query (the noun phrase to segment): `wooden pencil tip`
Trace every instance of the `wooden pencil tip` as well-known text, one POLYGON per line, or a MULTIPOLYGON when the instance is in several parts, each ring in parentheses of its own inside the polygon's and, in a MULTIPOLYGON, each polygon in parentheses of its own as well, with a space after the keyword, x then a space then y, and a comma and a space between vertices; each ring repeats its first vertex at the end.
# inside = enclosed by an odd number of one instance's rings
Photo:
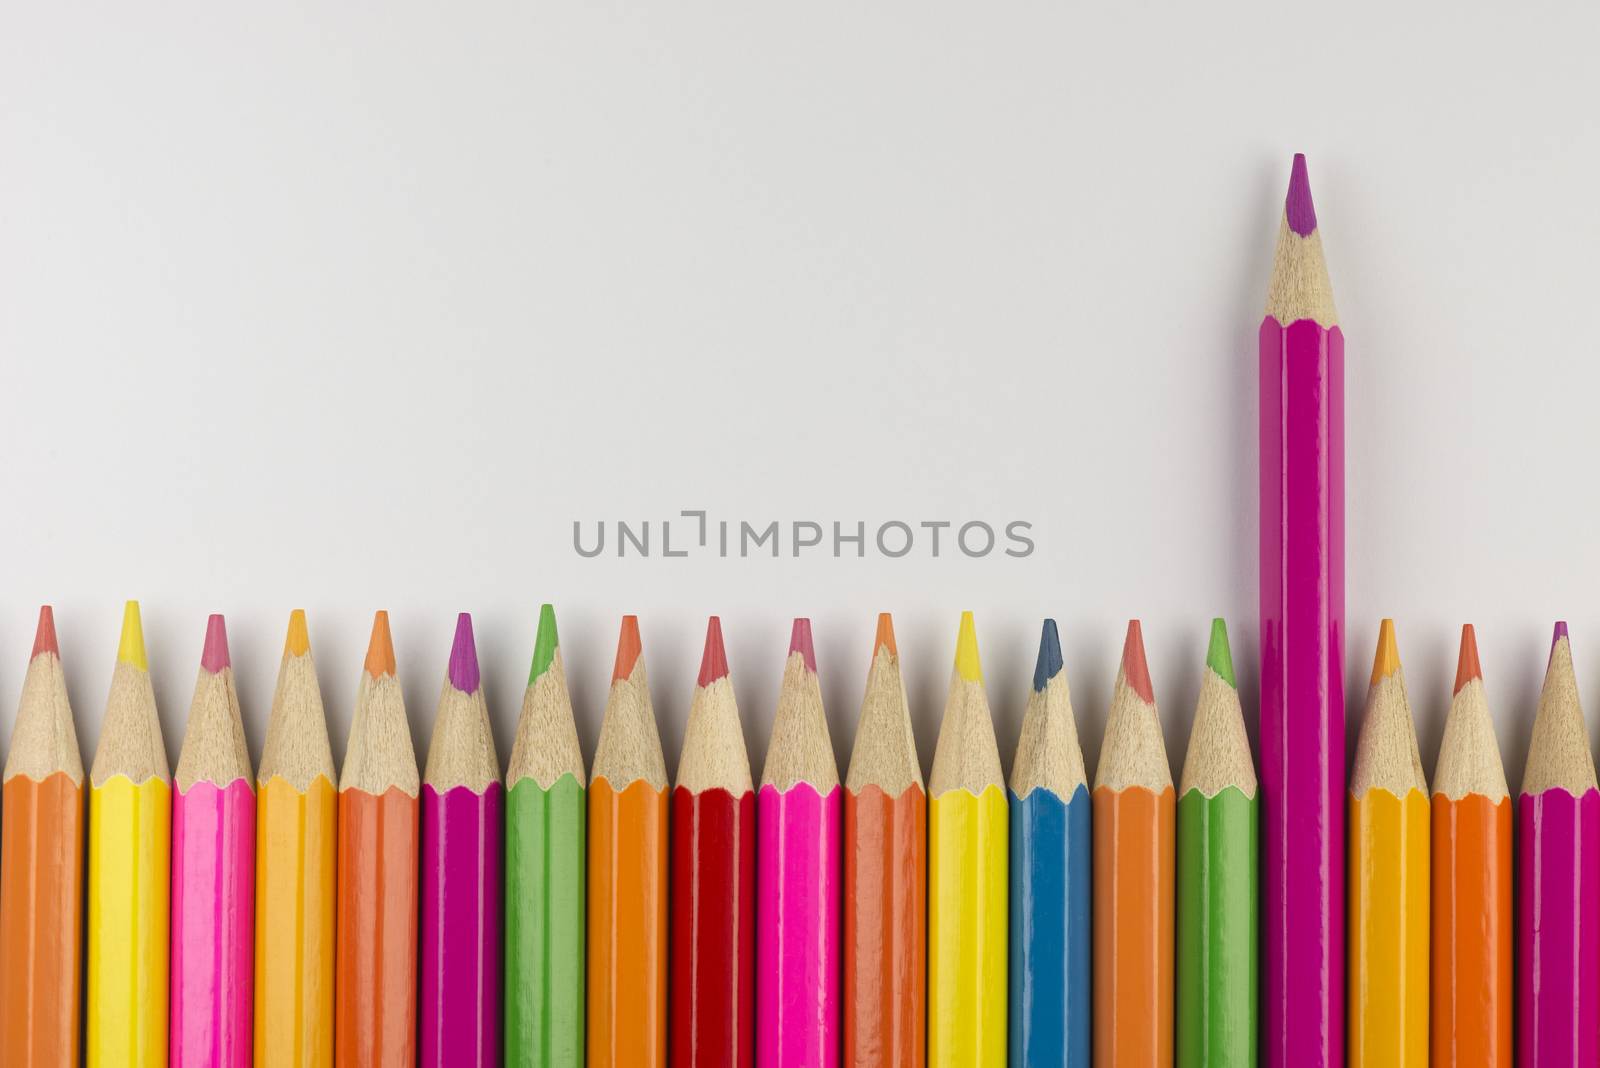
POLYGON ((954 668, 961 679, 971 682, 982 682, 982 671, 973 613, 965 610, 960 618, 954 668))
POLYGON ((224 615, 218 614, 211 614, 208 619, 201 661, 202 668, 209 673, 216 674, 231 665, 224 615))
POLYGON ((1154 705, 1155 700, 1148 668, 1140 621, 1136 619, 1129 621, 1121 664, 1124 679, 1131 689, 1147 704, 1154 705))
POLYGON ((1230 687, 1237 688, 1230 648, 1224 619, 1219 617, 1213 619, 1206 661, 1208 667, 1230 687))
POLYGON ((709 618, 701 667, 696 684, 703 689, 714 682, 729 675, 729 671, 719 617, 713 615, 709 618))
POLYGON ((1063 659, 1059 641, 1057 625, 1053 619, 1047 618, 1043 621, 1041 637, 1033 680, 1033 688, 1035 692, 1043 692, 1047 687, 1050 679, 1056 676, 1063 668, 1063 659))
POLYGON ((898 656, 897 648, 891 613, 883 612, 878 615, 876 631, 874 641, 874 657, 879 649, 886 648, 891 655, 898 656))
POLYGON ((139 605, 137 601, 126 601, 123 624, 119 642, 118 660, 142 671, 148 671, 148 666, 139 605))
POLYGON ((1471 681, 1482 678, 1481 668, 1474 627, 1471 623, 1463 625, 1462 630, 1457 672, 1452 693, 1457 694, 1471 681))
POLYGON ((481 678, 470 614, 464 612, 459 614, 448 667, 449 683, 457 690, 467 694, 475 693, 479 689, 481 678))
POLYGON ((642 652, 642 642, 636 615, 624 615, 622 620, 613 673, 612 682, 625 680, 631 675, 642 652))
POLYGON ((1396 672, 1401 666, 1393 620, 1386 618, 1381 621, 1371 679, 1371 683, 1375 685, 1384 678, 1396 672))
POLYGON ((810 620, 803 617, 798 617, 793 620, 789 655, 800 653, 808 671, 813 674, 817 674, 817 669, 810 620))
POLYGON ((309 652, 310 646, 306 615, 303 609, 296 609, 291 612, 285 644, 285 656, 303 656, 309 652))
POLYGON ((388 614, 383 609, 375 612, 364 668, 370 677, 377 679, 386 675, 395 676, 397 668, 388 614))
POLYGON ((538 677, 550 669, 555 657, 559 642, 553 605, 545 603, 541 607, 532 662, 528 682, 531 686, 538 677))
POLYGON ((59 657, 59 650, 53 617, 53 610, 51 606, 45 605, 40 607, 35 639, 30 657, 32 659, 46 653, 59 657))
POLYGON ((1302 237, 1307 236, 1317 229, 1317 219, 1310 189, 1307 165, 1305 155, 1298 152, 1294 157, 1285 206, 1286 219, 1291 230, 1302 237))

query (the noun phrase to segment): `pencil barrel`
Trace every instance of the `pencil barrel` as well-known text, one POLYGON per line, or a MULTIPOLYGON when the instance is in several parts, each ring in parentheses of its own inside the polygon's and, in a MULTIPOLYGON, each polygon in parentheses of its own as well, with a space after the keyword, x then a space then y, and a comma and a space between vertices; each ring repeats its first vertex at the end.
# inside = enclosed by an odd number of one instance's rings
POLYGON ((83 895, 84 805, 83 788, 64 772, 55 772, 37 782, 26 775, 15 775, 4 784, 0 807, 4 822, 0 835, 0 1068, 44 1068, 78 1063, 80 1043, 81 913, 83 895))
POLYGON ((1348 1048, 1351 1068, 1425 1068, 1428 1056, 1430 847, 1431 841, 1429 802, 1419 789, 1398 798, 1387 789, 1373 787, 1360 798, 1350 798, 1350 967, 1348 1048))
POLYGON ((508 791, 506 824, 505 993, 505 1063, 534 1068, 575 1068, 584 1062, 584 921, 585 792, 571 775, 563 775, 546 791, 532 778, 522 778, 508 791))
POLYGON ((671 804, 671 938, 670 1063, 677 1068, 746 1068, 754 1062, 754 889, 755 797, 750 790, 736 795, 717 787, 694 793, 681 786, 674 789, 671 804))
POLYGON ((237 779, 221 787, 203 781, 173 792, 171 914, 170 1065, 174 1068, 245 1068, 253 1059, 254 920, 256 813, 255 791, 245 779, 237 779))
POLYGON ((89 907, 85 1056, 89 1068, 144 1068, 167 1064, 168 1050, 169 864, 170 860, 171 792, 168 782, 151 778, 137 785, 119 774, 90 790, 87 870, 89 907))
POLYGON ((763 978, 756 991, 757 1062, 765 1068, 837 1068, 839 1055, 840 787, 821 794, 804 782, 784 791, 764 785, 757 796, 757 973, 763 978))
POLYGON ((1518 1064, 1551 1068, 1575 1068, 1600 1063, 1600 791, 1591 788, 1576 798, 1560 787, 1518 798, 1518 979, 1518 1064))
POLYGON ((1512 804, 1508 797, 1497 802, 1477 793, 1455 800, 1435 794, 1431 803, 1432 864, 1431 953, 1431 1052, 1433 1068, 1511 1068, 1513 1063, 1512 910, 1512 804))
POLYGON ((1005 792, 998 786, 987 786, 978 797, 961 788, 934 797, 930 803, 929 914, 929 978, 928 1063, 931 1068, 984 1068, 1005 1063, 1007 1035, 1008 877, 1009 812, 1005 792))
POLYGON ((333 784, 318 775, 303 793, 277 775, 260 785, 257 797, 255 1043, 256 1068, 322 1068, 332 1063, 337 800, 333 784))
POLYGON ((1344 341, 1342 332, 1305 318, 1285 325, 1268 316, 1259 331, 1260 460, 1261 786, 1263 805, 1263 1057, 1267 1068, 1341 1068, 1344 1064, 1345 720, 1343 676, 1344 596, 1344 341))
POLYGON ((1092 937, 1091 917, 1092 807, 1087 788, 1081 784, 1066 801, 1047 788, 1034 788, 1024 799, 1010 793, 1010 926, 1009 1061, 1011 1068, 1090 1068, 1092 1049, 1090 982, 1092 937))
POLYGON ((1141 786, 1115 790, 1103 786, 1093 791, 1093 874, 1094 1062, 1097 1068, 1166 1068, 1173 1059, 1174 841, 1175 799, 1171 786, 1157 793, 1141 786))
POLYGON ((588 884, 587 1054, 589 1068, 665 1068, 667 1051, 668 807, 666 792, 637 779, 618 792, 605 777, 595 779, 587 791, 588 884))
POLYGON ((873 784, 857 792, 845 791, 843 809, 844 860, 843 961, 843 1061, 850 1068, 922 1068, 926 1042, 926 893, 927 805, 925 792, 915 785, 893 798, 873 784))
POLYGON ((430 1068, 487 1068, 500 1060, 501 876, 504 787, 492 781, 481 794, 462 786, 439 792, 431 785, 422 786, 421 866, 422 870, 421 1036, 419 1063, 430 1068))
POLYGON ((1178 1068, 1252 1068, 1257 1064, 1258 934, 1258 886, 1259 800, 1229 786, 1210 798, 1191 788, 1178 803, 1175 937, 1177 948, 1175 1057, 1178 1068))
POLYGON ((415 1064, 420 800, 396 787, 377 795, 350 788, 339 792, 336 1012, 335 1024, 336 1062, 342 1068, 398 1068, 415 1064))

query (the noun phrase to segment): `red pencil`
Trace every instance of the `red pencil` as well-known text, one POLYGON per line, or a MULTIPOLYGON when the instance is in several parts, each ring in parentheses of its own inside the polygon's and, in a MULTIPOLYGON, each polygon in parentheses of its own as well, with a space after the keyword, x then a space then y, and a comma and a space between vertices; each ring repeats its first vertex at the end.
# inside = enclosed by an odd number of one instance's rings
POLYGON ((670 1061, 677 1068, 748 1068, 753 1062, 754 866, 755 803, 751 773, 728 668, 718 617, 710 618, 700 672, 687 723, 671 809, 671 932, 670 1061))

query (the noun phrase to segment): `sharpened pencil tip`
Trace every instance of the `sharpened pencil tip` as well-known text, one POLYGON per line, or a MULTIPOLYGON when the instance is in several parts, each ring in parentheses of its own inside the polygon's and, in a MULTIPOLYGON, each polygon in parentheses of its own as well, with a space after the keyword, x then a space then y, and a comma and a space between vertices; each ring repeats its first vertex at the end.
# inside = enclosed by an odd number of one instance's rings
POLYGON ((874 641, 874 657, 882 649, 886 648, 890 655, 898 656, 896 641, 891 613, 883 612, 878 615, 876 631, 874 641))
POLYGON ((1050 679, 1056 676, 1063 668, 1063 660, 1056 621, 1047 617, 1043 622, 1040 642, 1033 679, 1033 690, 1042 693, 1047 687, 1050 679))
POLYGON ((1140 620, 1134 619, 1129 622, 1126 634, 1121 666, 1125 682, 1146 704, 1155 705, 1155 700, 1147 663, 1140 620))
POLYGON ((1237 688, 1234 670, 1225 622, 1224 618, 1218 617, 1213 620, 1211 629, 1206 662, 1208 667, 1230 687, 1237 688))
POLYGON ((1289 228, 1302 237, 1307 236, 1317 229, 1317 220, 1310 188, 1306 157, 1298 152, 1294 157, 1290 181, 1285 204, 1285 213, 1289 228))
POLYGON ((53 610, 51 606, 45 605, 40 607, 35 639, 30 659, 46 653, 59 657, 59 650, 53 617, 53 610))
POLYGON ((961 679, 971 682, 982 682, 983 678, 973 612, 965 611, 961 614, 955 660, 955 670, 961 679))
POLYGON ((231 665, 225 621, 223 614, 214 614, 209 615, 203 649, 201 664, 203 669, 209 673, 216 674, 231 665))
POLYGON ((729 675, 729 671, 719 617, 713 615, 709 618, 701 666, 696 685, 703 688, 729 675))
POLYGON ((1392 619, 1385 618, 1381 621, 1371 680, 1374 685, 1383 679, 1399 670, 1401 666, 1394 624, 1392 619))
POLYGON ((813 674, 817 674, 817 669, 810 620, 804 617, 798 617, 793 620, 789 656, 799 652, 808 671, 813 674))
POLYGON ((130 600, 126 602, 122 629, 119 642, 118 660, 142 671, 148 671, 148 666, 139 605, 137 601, 130 600))
POLYGON ((304 656, 310 651, 310 643, 306 615, 303 609, 296 609, 291 612, 285 644, 285 656, 304 656))
POLYGON ((528 681, 531 686, 537 678, 549 670, 554 660, 559 645, 559 641, 553 605, 545 603, 541 607, 531 668, 528 681))
POLYGON ((396 661, 387 611, 380 610, 375 613, 364 667, 369 676, 375 679, 396 674, 396 661))
POLYGON ((630 677, 642 652, 642 642, 636 615, 623 615, 613 672, 612 682, 622 681, 630 677))
POLYGON ((464 612, 459 614, 449 662, 449 681, 455 689, 467 694, 476 693, 480 684, 480 673, 471 618, 470 614, 464 612))
POLYGON ((1482 679, 1482 674, 1474 627, 1469 623, 1463 625, 1462 629, 1457 671, 1452 694, 1458 694, 1470 681, 1482 679))

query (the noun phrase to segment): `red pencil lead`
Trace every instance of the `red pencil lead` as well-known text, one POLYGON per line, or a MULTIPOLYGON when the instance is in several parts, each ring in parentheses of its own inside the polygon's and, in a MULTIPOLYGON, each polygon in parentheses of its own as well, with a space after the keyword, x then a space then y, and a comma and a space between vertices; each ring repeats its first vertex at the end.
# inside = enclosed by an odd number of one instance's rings
POLYGON ((1136 619, 1129 622, 1122 658, 1122 670, 1125 681, 1136 694, 1147 704, 1155 704, 1152 685, 1148 669, 1140 621, 1136 619))
POLYGON ((719 617, 711 616, 708 622, 705 645, 697 685, 704 688, 716 681, 729 675, 729 671, 719 617))
POLYGON ((40 607, 35 640, 30 658, 36 658, 43 653, 49 653, 59 658, 59 651, 53 618, 53 610, 51 606, 45 605, 40 607))

